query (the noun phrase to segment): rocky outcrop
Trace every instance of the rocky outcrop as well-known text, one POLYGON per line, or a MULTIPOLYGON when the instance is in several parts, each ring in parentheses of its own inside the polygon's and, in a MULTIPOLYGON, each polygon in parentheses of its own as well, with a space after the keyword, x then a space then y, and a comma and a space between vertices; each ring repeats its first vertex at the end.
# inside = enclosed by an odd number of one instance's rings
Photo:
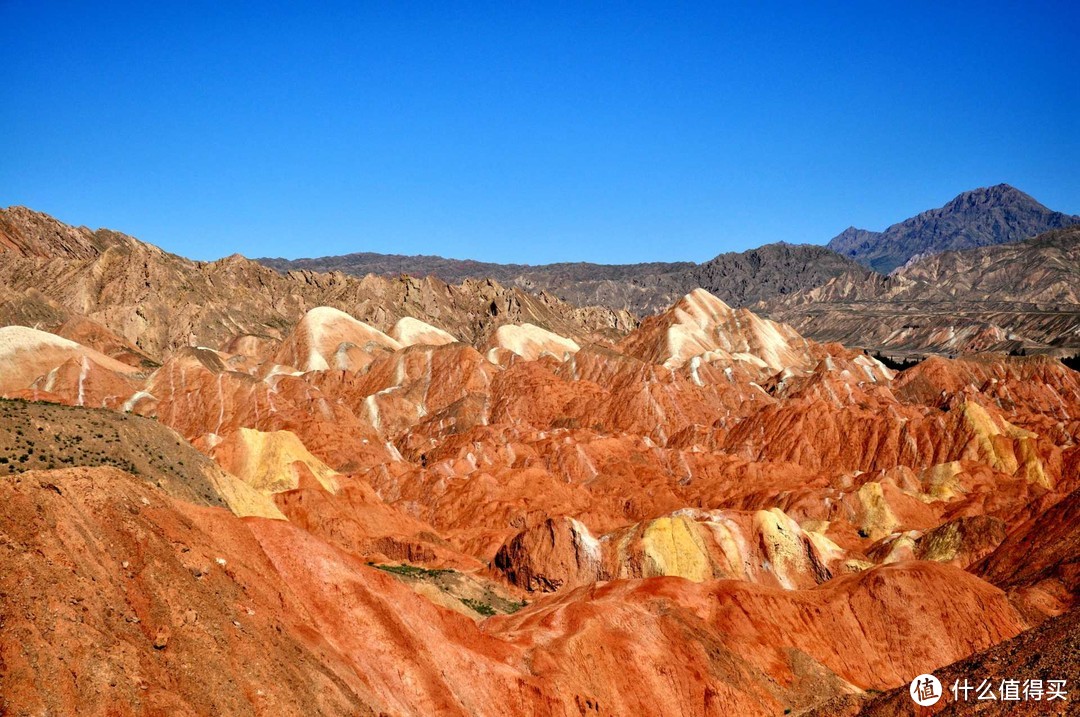
POLYGON ((759 317, 746 309, 734 309, 702 289, 695 289, 663 314, 647 319, 639 329, 620 342, 618 349, 629 355, 672 368, 680 367, 696 357, 703 361, 719 360, 726 364, 742 361, 767 370, 771 373, 794 367, 803 367, 811 362, 808 343, 791 328, 759 317))
POLYGON ((458 341, 455 337, 448 332, 414 318, 408 316, 400 318, 390 332, 390 336, 402 346, 420 345, 439 346, 458 341))
POLYGON ((300 488, 302 477, 314 479, 315 484, 332 493, 339 489, 337 473, 310 453, 293 433, 285 431, 264 432, 241 427, 208 450, 218 464, 259 492, 266 494, 272 494, 300 488))
POLYGON ((820 341, 838 341, 850 346, 863 346, 894 356, 935 354, 952 355, 981 351, 1072 354, 1080 350, 1080 302, 1076 287, 1080 285, 1080 265, 1074 258, 1080 250, 1080 226, 1056 230, 1016 243, 940 253, 914 260, 886 277, 856 272, 840 275, 816 287, 767 300, 754 307, 773 318, 787 322, 805 335, 820 341))
POLYGON ((57 258, 68 259, 86 259, 98 256, 111 246, 132 242, 130 238, 118 233, 102 229, 95 232, 83 227, 71 227, 49 216, 24 207, 13 206, 0 211, 0 251, 11 252, 26 258, 49 259, 57 258))
POLYGON ((108 404, 111 391, 112 407, 118 407, 136 384, 138 377, 136 369, 80 344, 53 334, 21 326, 0 327, 0 393, 8 393, 27 388, 35 388, 46 392, 72 395, 75 404, 98 406, 108 404))
POLYGON ((1051 211, 1028 195, 1006 184, 964 192, 941 208, 928 211, 892 226, 880 233, 850 228, 829 242, 828 248, 883 273, 887 273, 916 256, 926 256, 950 250, 958 250, 1021 241, 1048 231, 1080 223, 1080 217, 1073 216, 1051 211))
POLYGON ((533 528, 523 531, 498 550, 494 562, 495 567, 504 574, 509 582, 531 592, 553 592, 562 588, 591 583, 601 578, 599 543, 581 523, 569 518, 555 519, 549 518, 533 528))
POLYGON ((387 335, 339 310, 329 307, 317 307, 307 312, 284 342, 274 359, 275 363, 287 366, 294 366, 305 372, 331 369, 355 371, 362 370, 379 355, 402 348, 402 344, 387 335))
POLYGON ((535 267, 417 257, 359 254, 292 261, 260 260, 280 270, 341 271, 363 277, 368 274, 434 276, 453 282, 491 277, 535 295, 556 296, 573 304, 627 309, 642 317, 664 312, 685 294, 701 287, 733 307, 750 307, 771 319, 789 324, 803 335, 821 342, 835 341, 880 351, 895 357, 928 354, 954 355, 974 351, 1080 352, 1077 262, 1078 217, 1050 211, 1012 186, 1000 185, 961 194, 946 206, 923 213, 878 233, 849 227, 825 247, 777 243, 740 253, 724 253, 701 265, 688 262, 627 265, 558 264, 535 267), (891 276, 864 268, 857 261, 891 276))
POLYGON ((733 306, 748 306, 760 301, 813 288, 847 272, 865 273, 857 263, 821 246, 778 242, 742 252, 723 253, 704 263, 680 262, 657 262, 625 265, 581 263, 563 263, 535 266, 497 264, 429 256, 407 256, 364 253, 294 260, 276 259, 257 259, 261 263, 283 272, 306 270, 327 272, 339 271, 359 277, 374 274, 390 278, 405 274, 417 277, 435 276, 449 283, 492 278, 507 286, 514 286, 536 295, 548 294, 578 306, 602 306, 646 316, 664 311, 680 297, 696 288, 702 287, 733 306))
POLYGON ((787 589, 812 587, 837 575, 864 569, 869 563, 845 551, 821 534, 805 531, 782 511, 777 509, 753 512, 685 510, 631 526, 594 538, 580 522, 567 518, 551 520, 523 531, 499 549, 493 566, 511 583, 530 592, 549 592, 598 581, 630 578, 679 577, 698 582, 717 579, 738 580, 787 589))

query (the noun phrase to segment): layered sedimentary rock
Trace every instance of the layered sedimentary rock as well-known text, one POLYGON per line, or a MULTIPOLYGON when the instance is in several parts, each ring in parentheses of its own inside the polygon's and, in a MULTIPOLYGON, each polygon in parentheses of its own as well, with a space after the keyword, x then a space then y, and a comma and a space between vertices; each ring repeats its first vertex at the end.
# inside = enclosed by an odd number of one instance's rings
POLYGON ((329 307, 317 307, 307 312, 285 342, 275 357, 275 363, 298 367, 303 371, 312 371, 332 369, 357 371, 366 367, 379 353, 399 350, 403 345, 387 335, 339 310, 329 307))
POLYGON ((505 350, 530 361, 548 355, 560 360, 580 350, 580 346, 571 339, 551 332, 529 323, 519 325, 503 325, 496 330, 490 342, 491 351, 505 350))
MULTIPOLYGON (((1049 619, 1033 629, 935 671, 935 675, 943 685, 942 699, 935 706, 922 709, 925 714, 950 715, 1068 715, 1075 712, 1072 679, 1080 666, 1080 608, 1074 607, 1065 613, 1049 619), (990 700, 983 684, 988 686, 995 699, 990 700), (1007 696, 1003 691, 1003 687, 1016 690, 1007 696), (985 698, 978 700, 981 687, 985 698)), ((863 698, 853 695, 835 698, 807 713, 811 717, 896 717, 911 714, 912 704, 908 684, 880 694, 863 698)))
POLYGON ((1080 352, 1080 264, 1074 259, 1080 249, 1080 226, 1053 230, 1018 243, 919 256, 886 276, 865 272, 844 272, 815 287, 771 298, 754 306, 771 317, 791 324, 803 334, 822 341, 839 341, 852 346, 864 346, 895 356, 936 354, 951 355, 981 351, 1070 355, 1080 352))
POLYGON ((135 369, 95 350, 53 334, 21 326, 0 327, 0 392, 11 392, 26 388, 37 388, 46 392, 74 393, 77 405, 101 405, 110 389, 115 391, 114 400, 123 396, 134 383, 135 369))
POLYGON ((405 316, 398 320, 390 332, 390 336, 402 346, 421 345, 437 346, 455 342, 456 338, 448 332, 409 316, 405 316))
POLYGON ((734 309, 702 289, 696 289, 676 303, 671 309, 657 317, 646 320, 640 329, 619 344, 620 350, 641 359, 673 368, 680 367, 697 356, 706 361, 721 359, 728 363, 739 360, 776 372, 787 368, 803 366, 810 360, 807 342, 790 328, 759 317, 746 309, 734 309))
POLYGON ((225 351, 238 337, 253 337, 260 341, 281 342, 308 310, 331 306, 385 333, 400 319, 410 316, 476 345, 483 345, 499 325, 531 323, 576 340, 614 339, 637 324, 630 312, 570 305, 551 295, 532 295, 487 279, 468 280, 457 286, 434 279, 363 277, 300 271, 284 275, 237 255, 209 263, 191 261, 115 232, 68 227, 46 215, 17 206, 0 212, 0 322, 55 329, 73 318, 90 319, 159 362, 177 348, 197 345, 225 351))
MULTIPOLYGON (((263 264, 282 270, 340 271, 358 276, 376 274, 391 277, 407 274, 415 276, 437 276, 452 283, 471 278, 491 278, 535 292, 549 292, 578 305, 598 305, 628 309, 645 316, 664 311, 681 296, 700 286, 734 306, 748 306, 816 289, 835 279, 862 281, 877 278, 910 261, 960 253, 956 250, 1004 246, 1048 232, 1080 223, 1080 217, 1050 211, 1029 196, 1006 184, 965 192, 941 208, 930 210, 878 232, 850 227, 829 241, 828 247, 773 243, 744 252, 721 254, 702 264, 683 262, 628 264, 563 263, 535 266, 498 264, 429 256, 407 256, 366 253, 292 260, 260 259, 263 264)), ((1044 274, 1028 276, 1021 272, 985 278, 978 272, 950 271, 933 282, 944 288, 973 279, 975 285, 1024 283, 1036 293, 1022 292, 1020 301, 1030 301, 1055 286, 1044 274)))
POLYGON ((729 581, 696 584, 674 578, 622 581, 576 590, 477 626, 468 618, 437 606, 384 573, 282 521, 238 520, 221 511, 180 503, 113 469, 26 473, 0 486, 7 509, 0 518, 7 542, 1 553, 5 627, 0 644, 6 667, 4 699, 7 708, 111 715, 119 703, 132 713, 174 712, 352 714, 562 715, 576 711, 628 714, 662 710, 680 715, 761 714, 810 705, 822 694, 884 688, 923 668, 935 667, 1015 635, 1023 626, 1002 592, 955 568, 924 563, 884 567, 836 580, 816 590, 788 591, 729 581), (40 599, 15 585, 26 579, 52 588, 40 599))
POLYGON ((58 230, 71 255, 56 264, 20 247, 0 268, 38 266, 53 298, 5 284, 20 312, 57 312, 54 334, 22 325, 0 329, 0 496, 8 509, 0 513, 0 658, 5 669, 1 711, 112 714, 122 704, 130 713, 493 714, 783 714, 837 703, 858 710, 868 697, 1069 615, 1076 602, 1075 497, 1080 485, 1080 378, 1054 358, 987 355, 932 359, 898 372, 859 350, 808 340, 793 330, 696 290, 618 341, 573 313, 558 315, 487 283, 459 289, 429 281, 362 281, 319 275, 281 277, 237 259, 201 266, 116 237, 108 242, 58 230), (151 303, 128 313, 164 276, 236 288, 236 301, 223 308, 213 288, 173 316, 151 303), (175 333, 180 325, 206 327, 216 343, 175 333))

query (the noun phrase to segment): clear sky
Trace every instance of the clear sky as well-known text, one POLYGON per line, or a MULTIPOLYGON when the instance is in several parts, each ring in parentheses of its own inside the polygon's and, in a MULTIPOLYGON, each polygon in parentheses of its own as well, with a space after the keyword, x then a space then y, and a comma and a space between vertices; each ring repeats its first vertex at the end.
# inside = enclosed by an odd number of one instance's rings
POLYGON ((1008 182, 1061 212, 1080 213, 1080 3, 1075 2, 729 3, 324 2, 67 2, 0 0, 0 206, 24 204, 74 224, 112 227, 186 256, 208 260, 236 252, 251 256, 313 256, 361 251, 438 254, 503 262, 697 260, 774 241, 823 243, 850 224, 878 230, 975 187, 1008 182))

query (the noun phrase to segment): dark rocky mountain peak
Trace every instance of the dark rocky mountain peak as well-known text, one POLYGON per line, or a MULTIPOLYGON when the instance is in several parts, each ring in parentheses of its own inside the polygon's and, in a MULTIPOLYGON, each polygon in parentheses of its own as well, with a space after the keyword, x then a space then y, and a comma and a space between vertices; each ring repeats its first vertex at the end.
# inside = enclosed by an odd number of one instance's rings
POLYGON ((933 209, 891 226, 882 233, 850 227, 829 242, 827 247, 881 273, 889 273, 917 255, 927 256, 945 251, 966 249, 1022 241, 1047 231, 1080 223, 1080 217, 1052 211, 1027 194, 1007 184, 999 184, 962 193, 939 209, 933 209))

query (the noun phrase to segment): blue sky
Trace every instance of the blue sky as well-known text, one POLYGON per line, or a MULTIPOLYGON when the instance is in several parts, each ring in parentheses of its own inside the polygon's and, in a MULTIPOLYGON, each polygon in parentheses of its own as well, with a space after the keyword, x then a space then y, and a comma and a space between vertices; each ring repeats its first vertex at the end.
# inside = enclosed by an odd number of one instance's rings
POLYGON ((1080 75, 1074 42, 1080 14, 1076 2, 957 3, 622 3, 320 3, 321 9, 274 2, 55 3, 44 0, 0 0, 0 206, 24 204, 74 224, 112 227, 192 258, 211 259, 230 254, 297 257, 364 251, 437 254, 504 262, 698 260, 775 241, 823 243, 850 224, 875 230, 947 201, 963 190, 1007 181, 1061 212, 1080 213, 1080 75))

